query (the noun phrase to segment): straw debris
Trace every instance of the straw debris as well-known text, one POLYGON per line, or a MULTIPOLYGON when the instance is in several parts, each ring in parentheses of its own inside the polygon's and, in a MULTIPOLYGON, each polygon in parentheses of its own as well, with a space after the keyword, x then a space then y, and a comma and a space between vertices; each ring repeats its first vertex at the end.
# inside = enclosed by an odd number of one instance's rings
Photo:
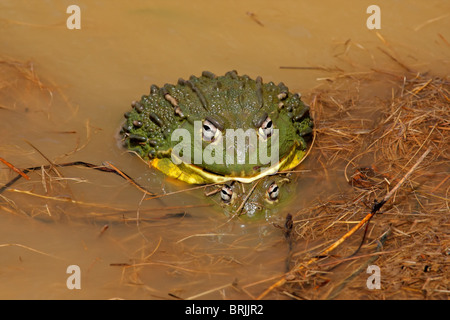
MULTIPOLYGON (((395 85, 392 98, 372 99, 372 106, 360 96, 362 79, 344 77, 328 86, 325 91, 319 90, 312 95, 317 129, 316 152, 311 155, 326 173, 345 166, 344 176, 351 187, 324 199, 318 199, 314 205, 300 210, 294 215, 294 231, 292 236, 299 242, 309 243, 308 248, 292 254, 293 264, 290 271, 276 281, 268 280, 257 298, 273 298, 278 292, 290 298, 305 299, 448 299, 450 283, 449 268, 450 242, 449 230, 450 220, 449 198, 450 184, 449 174, 450 86, 448 79, 434 78, 418 74, 410 75, 395 85), (381 290, 369 290, 366 285, 368 265, 377 265, 381 271, 381 290), (367 214, 378 205, 381 210, 372 218, 367 214), (361 224, 358 232, 351 231, 361 224)), ((372 80, 378 76, 374 71, 372 80)))

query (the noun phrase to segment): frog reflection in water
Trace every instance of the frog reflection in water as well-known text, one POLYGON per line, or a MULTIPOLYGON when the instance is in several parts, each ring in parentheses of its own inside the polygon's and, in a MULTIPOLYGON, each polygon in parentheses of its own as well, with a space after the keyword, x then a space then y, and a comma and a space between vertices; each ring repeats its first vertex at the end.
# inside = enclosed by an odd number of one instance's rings
POLYGON ((292 179, 291 174, 281 173, 273 175, 264 177, 251 183, 246 184, 235 181, 217 186, 216 185, 214 190, 205 194, 222 207, 226 215, 232 217, 238 216, 242 218, 247 218, 252 220, 267 219, 284 209, 285 205, 280 205, 281 203, 286 204, 293 194, 295 184, 291 183, 292 179))

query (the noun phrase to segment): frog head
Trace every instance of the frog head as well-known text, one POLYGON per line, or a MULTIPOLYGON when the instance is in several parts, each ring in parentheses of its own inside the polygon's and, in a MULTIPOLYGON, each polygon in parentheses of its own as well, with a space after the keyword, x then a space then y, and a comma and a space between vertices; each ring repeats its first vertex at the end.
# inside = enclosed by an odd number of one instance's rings
POLYGON ((168 84, 161 88, 153 85, 149 95, 142 96, 141 101, 133 103, 133 110, 125 114, 126 122, 121 131, 125 146, 150 162, 151 165, 167 175, 189 183, 225 183, 231 181, 250 183, 264 176, 291 169, 298 165, 305 156, 313 123, 309 116, 309 109, 302 101, 299 94, 292 94, 284 84, 264 83, 260 76, 254 80, 247 76, 239 76, 233 71, 218 77, 209 72, 203 72, 201 77, 191 76, 189 80, 180 79, 176 85, 168 84))

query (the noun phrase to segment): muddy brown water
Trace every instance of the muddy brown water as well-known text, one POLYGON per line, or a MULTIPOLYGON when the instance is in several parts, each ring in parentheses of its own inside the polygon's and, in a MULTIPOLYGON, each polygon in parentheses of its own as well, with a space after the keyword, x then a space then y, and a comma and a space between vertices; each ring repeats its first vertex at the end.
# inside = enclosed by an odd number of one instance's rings
MULTIPOLYGON (((97 164, 107 161, 116 165, 151 191, 160 194, 192 187, 164 177, 118 147, 115 136, 131 101, 148 92, 151 84, 163 85, 208 70, 218 74, 234 69, 254 77, 260 75, 265 81, 284 82, 292 91, 302 92, 308 104, 308 95, 327 78, 338 73, 322 69, 338 68, 347 72, 368 72, 372 69, 398 70, 402 67, 382 51, 389 50, 415 70, 447 75, 449 70, 450 8, 448 1, 378 1, 381 11, 381 30, 369 30, 366 26, 368 1, 322 1, 316 4, 293 1, 176 1, 78 2, 81 10, 81 30, 68 30, 66 25, 68 1, 45 1, 35 2, 6 0, 0 3, 0 56, 3 62, 0 89, 0 156, 20 168, 49 164, 26 140, 54 162, 84 161, 97 164), (280 67, 314 67, 306 70, 280 67)), ((143 299, 172 298, 169 294, 183 298, 230 299, 252 298, 246 292, 232 287, 235 282, 241 287, 285 273, 286 247, 281 231, 266 221, 250 223, 238 220, 229 221, 214 202, 204 198, 200 189, 150 201, 138 190, 118 176, 79 167, 70 167, 51 173, 51 178, 40 171, 30 174, 30 180, 21 179, 0 200, 0 298, 104 299, 109 298, 143 299), (69 290, 66 285, 68 265, 78 265, 81 270, 81 290, 69 290)), ((298 169, 296 198, 290 201, 275 222, 282 223, 284 213, 294 213, 321 196, 350 187, 344 182, 342 162, 324 172, 314 160, 314 151, 298 169)), ((391 96, 387 81, 361 94, 370 98, 391 96)), ((16 175, 0 163, 0 185, 16 175)), ((256 290, 248 289, 257 296, 264 284, 256 290)), ((286 298, 275 293, 270 298, 286 298)), ((309 244, 298 244, 299 249, 309 244)))

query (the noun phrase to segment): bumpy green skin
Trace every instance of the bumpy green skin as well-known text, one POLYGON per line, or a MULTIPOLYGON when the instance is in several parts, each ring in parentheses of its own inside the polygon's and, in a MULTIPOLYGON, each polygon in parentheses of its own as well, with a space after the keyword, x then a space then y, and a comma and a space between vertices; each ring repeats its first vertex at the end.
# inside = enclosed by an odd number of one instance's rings
MULTIPOLYGON (((161 88, 152 85, 149 95, 143 95, 140 101, 132 103, 133 109, 125 114, 126 121, 121 131, 125 147, 135 152, 145 159, 170 157, 172 148, 180 141, 171 141, 171 133, 178 128, 185 128, 194 135, 194 120, 204 121, 208 116, 217 119, 223 126, 223 134, 228 129, 241 129, 245 131, 250 128, 256 129, 255 125, 266 113, 272 120, 275 129, 279 129, 279 159, 283 158, 294 145, 306 151, 307 145, 306 140, 312 131, 313 123, 309 116, 309 109, 301 100, 299 95, 290 93, 284 84, 262 83, 261 77, 254 80, 245 75, 240 77, 233 71, 221 76, 216 76, 209 72, 205 72, 199 77, 191 76, 188 81, 180 79, 176 85, 168 84, 161 88)), ((264 164, 251 164, 247 161, 243 164, 234 163, 230 165, 201 163, 196 165, 207 171, 227 176, 250 176, 264 164)), ((194 159, 194 139, 192 139, 192 159, 194 159)), ((203 141, 203 149, 210 143, 203 141)), ((270 138, 267 144, 270 150, 270 138)))

